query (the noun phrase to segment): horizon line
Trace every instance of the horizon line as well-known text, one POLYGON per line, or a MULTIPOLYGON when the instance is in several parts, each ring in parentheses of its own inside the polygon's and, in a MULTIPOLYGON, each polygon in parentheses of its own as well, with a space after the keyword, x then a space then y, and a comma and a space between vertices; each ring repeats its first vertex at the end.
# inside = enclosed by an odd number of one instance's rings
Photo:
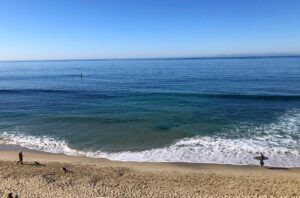
POLYGON ((83 58, 75 59, 77 58, 57 59, 35 59, 5 60, 0 60, 0 62, 58 62, 63 61, 61 62, 68 61, 101 61, 122 60, 171 60, 198 59, 241 59, 262 58, 285 58, 283 57, 289 58, 296 57, 300 57, 300 54, 281 54, 275 55, 277 54, 269 55, 264 54, 266 55, 260 54, 262 55, 226 55, 206 56, 194 56, 188 57, 190 56, 180 57, 151 57, 131 58, 83 58))

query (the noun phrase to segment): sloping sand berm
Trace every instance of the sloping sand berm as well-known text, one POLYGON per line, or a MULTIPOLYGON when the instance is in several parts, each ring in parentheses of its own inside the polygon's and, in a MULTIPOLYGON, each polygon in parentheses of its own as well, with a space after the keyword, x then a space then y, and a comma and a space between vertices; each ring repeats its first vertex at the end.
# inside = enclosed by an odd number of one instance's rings
POLYGON ((25 165, 16 165, 17 151, 0 151, 0 197, 7 197, 8 193, 18 194, 20 198, 31 198, 54 197, 71 198, 78 197, 82 198, 87 197, 164 197, 300 197, 300 168, 287 169, 250 166, 219 165, 207 164, 171 163, 148 163, 126 162, 116 162, 103 159, 95 159, 83 157, 75 157, 63 155, 50 154, 38 152, 24 152, 25 165), (65 173, 60 169, 64 166, 70 171, 65 173), (33 165, 34 160, 43 164, 39 166, 33 165))

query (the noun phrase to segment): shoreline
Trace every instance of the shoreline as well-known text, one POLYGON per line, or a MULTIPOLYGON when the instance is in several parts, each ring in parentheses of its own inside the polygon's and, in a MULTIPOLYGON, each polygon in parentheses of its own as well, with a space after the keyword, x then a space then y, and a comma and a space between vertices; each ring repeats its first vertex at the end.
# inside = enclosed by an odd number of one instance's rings
MULTIPOLYGON (((28 150, 23 150, 24 159, 24 163, 31 163, 36 161, 43 163, 58 163, 87 165, 100 166, 106 165, 110 166, 121 167, 125 166, 131 168, 136 168, 142 170, 148 167, 154 168, 149 170, 160 171, 169 171, 174 168, 178 171, 185 171, 198 172, 210 170, 212 171, 216 171, 216 173, 222 173, 222 171, 219 172, 217 169, 225 169, 231 173, 229 174, 239 174, 241 173, 247 175, 248 173, 242 171, 248 171, 250 175, 262 173, 269 170, 290 171, 299 173, 300 178, 300 167, 281 167, 267 166, 261 167, 258 165, 243 165, 227 164, 205 163, 176 162, 145 162, 123 161, 117 161, 111 160, 104 158, 95 158, 83 156, 78 156, 68 155, 60 153, 50 153, 46 152, 27 149, 28 150), (154 169, 158 168, 157 170, 154 169)), ((4 151, 0 149, 0 161, 18 162, 18 150, 6 150, 4 151)))
MULTIPOLYGON (((55 153, 30 149, 19 145, 11 144, 0 144, 0 154, 5 151, 18 151, 22 150, 24 152, 32 154, 40 154, 45 157, 41 158, 47 161, 50 160, 46 158, 50 157, 51 160, 52 158, 51 156, 60 156, 60 158, 70 159, 72 158, 76 158, 87 159, 82 161, 87 161, 87 162, 100 160, 101 161, 107 160, 108 161, 118 163, 144 163, 157 164, 155 163, 162 164, 190 164, 207 165, 228 166, 234 166, 241 167, 239 166, 254 167, 258 167, 260 168, 259 162, 257 159, 257 164, 245 164, 221 163, 208 163, 186 162, 162 162, 140 161, 131 161, 113 160, 105 158, 91 157, 83 155, 70 155, 63 153, 55 153), (49 156, 47 157, 44 156, 49 156)), ((265 167, 281 169, 299 169, 300 171, 300 163, 299 166, 271 166, 267 164, 269 163, 265 163, 265 167)), ((0 161, 1 159, 2 161, 2 156, 0 155, 0 161)), ((6 159, 11 159, 11 157, 6 156, 9 157, 6 159)))
POLYGON ((0 182, 0 197, 4 197, 10 192, 16 193, 21 197, 115 197, 207 197, 228 197, 249 196, 253 197, 266 196, 283 196, 296 197, 300 196, 298 190, 300 187, 300 168, 265 167, 263 168, 253 165, 232 165, 210 164, 175 162, 131 162, 113 161, 102 158, 93 158, 81 156, 71 156, 63 154, 55 154, 38 151, 24 150, 24 165, 17 165, 16 162, 18 158, 18 150, 10 150, 0 150, 0 177, 2 182, 0 182), (60 168, 67 167, 72 173, 64 174, 60 168), (41 163, 41 166, 34 166, 35 161, 41 163))

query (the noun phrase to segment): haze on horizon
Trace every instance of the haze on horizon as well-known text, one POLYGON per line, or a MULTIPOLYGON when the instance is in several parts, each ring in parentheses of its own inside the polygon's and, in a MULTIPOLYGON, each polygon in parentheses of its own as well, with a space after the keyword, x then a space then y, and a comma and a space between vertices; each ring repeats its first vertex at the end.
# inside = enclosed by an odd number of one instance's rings
POLYGON ((187 1, 174 0, 154 1, 133 0, 123 1, 106 0, 98 1, 73 0, 75 1, 59 0, 46 1, 32 0, 25 1, 17 0, 1 0, 0 5, 0 60, 79 59, 126 58, 179 57, 212 56, 250 54, 300 54, 300 1, 292 0, 263 0, 241 1, 237 0, 187 1))

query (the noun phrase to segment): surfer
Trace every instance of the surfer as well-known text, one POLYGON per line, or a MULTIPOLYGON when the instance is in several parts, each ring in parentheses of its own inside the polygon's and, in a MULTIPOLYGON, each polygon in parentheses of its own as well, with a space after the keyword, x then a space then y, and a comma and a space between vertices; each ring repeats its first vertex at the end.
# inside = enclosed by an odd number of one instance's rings
POLYGON ((262 168, 264 165, 264 161, 265 157, 262 152, 260 158, 260 164, 262 168))
POLYGON ((19 155, 19 162, 18 160, 17 165, 19 163, 23 164, 23 155, 22 151, 20 151, 18 157, 19 155))
POLYGON ((264 160, 268 160, 268 157, 266 157, 262 154, 264 153, 260 153, 260 156, 255 156, 254 158, 255 160, 259 160, 260 162, 261 167, 265 166, 264 165, 264 160))

